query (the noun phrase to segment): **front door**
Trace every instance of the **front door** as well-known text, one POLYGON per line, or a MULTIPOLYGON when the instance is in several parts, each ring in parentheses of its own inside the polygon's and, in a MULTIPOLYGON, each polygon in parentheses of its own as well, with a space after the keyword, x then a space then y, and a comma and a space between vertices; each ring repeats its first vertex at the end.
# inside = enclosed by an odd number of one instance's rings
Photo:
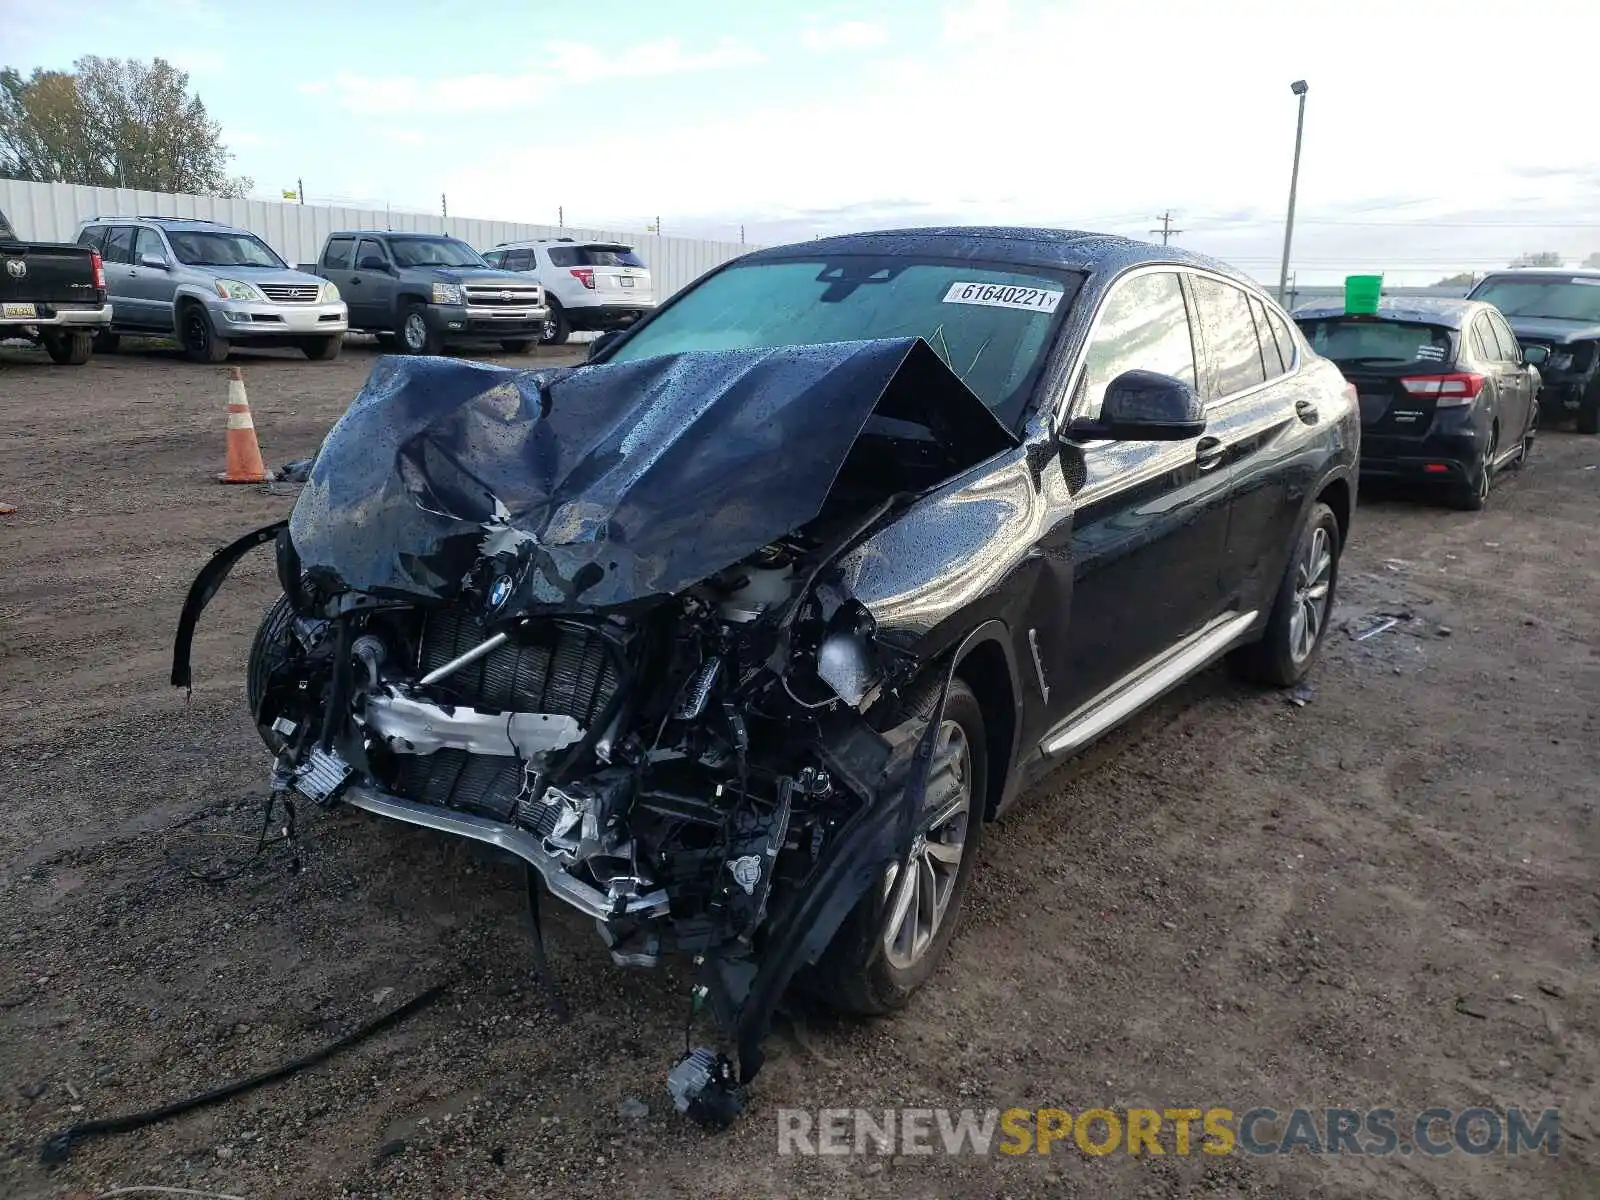
POLYGON ((172 268, 172 261, 161 236, 154 228, 136 226, 131 262, 126 268, 126 278, 116 303, 119 319, 126 305, 129 320, 143 327, 169 330, 173 329, 174 299, 177 285, 172 268), (145 265, 145 257, 157 258, 168 265, 163 267, 145 265))
POLYGON ((362 238, 356 249, 354 270, 350 273, 350 288, 344 297, 349 308, 351 324, 365 329, 389 329, 394 326, 395 278, 384 243, 378 239, 362 238))
MULTIPOLYGON (((1218 567, 1227 535, 1228 471, 1206 437, 1177 442, 1062 442, 1059 460, 1073 503, 1073 518, 1040 552, 1069 558, 1072 581, 1067 613, 1034 611, 1028 623, 1037 665, 1051 691, 1046 707, 1058 725, 1106 690, 1125 681, 1220 612, 1218 567)), ((1100 305, 1084 356, 1073 379, 1068 419, 1097 416, 1107 384, 1126 371, 1143 368, 1198 384, 1197 361, 1187 300, 1177 272, 1147 269, 1120 280, 1100 305)))

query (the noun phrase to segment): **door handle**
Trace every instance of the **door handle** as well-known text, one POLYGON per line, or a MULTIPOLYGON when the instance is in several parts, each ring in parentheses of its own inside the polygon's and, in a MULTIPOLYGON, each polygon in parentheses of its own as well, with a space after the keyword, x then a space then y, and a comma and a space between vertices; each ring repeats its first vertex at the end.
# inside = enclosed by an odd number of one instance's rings
POLYGON ((1314 401, 1306 399, 1296 401, 1295 408, 1296 414, 1300 420, 1307 424, 1316 424, 1320 418, 1320 412, 1317 405, 1314 401))
POLYGON ((1225 457, 1226 449, 1221 440, 1212 436, 1201 437, 1196 446, 1196 463, 1199 470, 1203 472, 1209 471, 1221 465, 1225 457))
POLYGON ((353 286, 358 285, 362 282, 361 277, 357 276, 350 279, 350 284, 353 286))

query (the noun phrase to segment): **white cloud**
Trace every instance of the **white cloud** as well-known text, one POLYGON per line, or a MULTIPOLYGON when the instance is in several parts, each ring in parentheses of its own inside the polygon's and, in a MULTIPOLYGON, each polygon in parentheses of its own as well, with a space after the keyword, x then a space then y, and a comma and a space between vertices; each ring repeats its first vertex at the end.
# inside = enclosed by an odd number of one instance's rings
POLYGON ((183 71, 192 75, 209 75, 218 74, 226 69, 226 61, 223 56, 215 52, 190 48, 162 52, 160 56, 171 62, 183 71))
MULTIPOLYGON (((612 79, 655 77, 728 69, 761 63, 764 57, 754 48, 733 38, 723 38, 702 51, 688 51, 677 37, 610 49, 574 42, 551 42, 531 58, 549 65, 544 70, 511 74, 483 73, 451 77, 377 77, 345 73, 336 75, 331 85, 346 109, 367 114, 455 114, 531 110, 548 101, 561 87, 590 85, 612 79)), ((326 90, 326 83, 301 84, 301 92, 312 94, 326 90)))
POLYGON ((278 144, 279 140, 276 136, 264 135, 256 132, 229 128, 222 131, 222 142, 231 149, 256 148, 278 144))
POLYGON ((888 39, 888 27, 885 21, 848 20, 829 25, 811 25, 802 31, 801 43, 806 49, 819 52, 854 51, 870 48, 885 43, 888 39))
POLYGON ((1004 36, 1011 27, 1012 11, 1009 0, 959 0, 941 11, 941 35, 945 41, 958 44, 995 39, 1004 36))
POLYGON ((300 93, 306 95, 316 95, 326 93, 329 89, 329 83, 325 80, 312 80, 300 84, 296 90, 300 93))
POLYGON ((688 53, 679 38, 671 37, 612 50, 585 43, 559 41, 546 44, 545 52, 554 58, 554 73, 567 82, 581 85, 615 78, 658 76, 733 68, 758 64, 764 61, 763 55, 753 47, 734 38, 723 38, 706 50, 688 53))
MULTIPOLYGON (((1496 19, 1488 0, 1396 6, 1388 0, 1347 0, 1334 20, 1325 9, 1284 10, 1269 0, 1249 0, 1221 27, 1211 10, 1136 0, 1116 6, 1016 7, 989 2, 951 9, 940 32, 957 40, 825 95, 797 89, 789 102, 729 109, 652 125, 554 133, 522 160, 456 167, 448 183, 453 209, 512 218, 505 198, 549 186, 548 164, 564 155, 629 163, 630 178, 649 181, 648 207, 662 212, 668 226, 695 224, 835 228, 949 220, 1106 227, 1144 239, 1169 206, 1180 217, 1180 245, 1220 254, 1275 280, 1296 118, 1289 80, 1311 80, 1296 238, 1298 271, 1342 272, 1353 248, 1438 278, 1453 260, 1544 247, 1539 231, 1468 229, 1455 234, 1436 224, 1469 203, 1481 213, 1535 192, 1547 211, 1576 204, 1600 176, 1530 179, 1524 172, 1557 160, 1600 163, 1600 153, 1573 146, 1554 157, 1548 144, 1525 136, 1541 113, 1583 110, 1587 83, 1581 73, 1547 72, 1521 80, 1516 91, 1452 91, 1448 103, 1482 149, 1470 190, 1441 175, 1426 147, 1444 96, 1436 76, 1387 70, 1374 86, 1370 29, 1381 28, 1391 44, 1425 44, 1439 23, 1496 19), (706 172, 685 167, 736 149, 739 170, 706 172), (1348 220, 1417 222, 1397 230, 1326 223, 1348 220), (1435 200, 1419 208, 1394 210, 1397 198, 1435 200)), ((602 172, 572 172, 560 180, 565 210, 595 224, 617 210, 615 185, 602 172)), ((1560 1, 1526 0, 1529 20, 1557 19, 1560 1)), ((1555 247, 1578 259, 1600 244, 1597 230, 1590 245, 1573 235, 1555 247)))

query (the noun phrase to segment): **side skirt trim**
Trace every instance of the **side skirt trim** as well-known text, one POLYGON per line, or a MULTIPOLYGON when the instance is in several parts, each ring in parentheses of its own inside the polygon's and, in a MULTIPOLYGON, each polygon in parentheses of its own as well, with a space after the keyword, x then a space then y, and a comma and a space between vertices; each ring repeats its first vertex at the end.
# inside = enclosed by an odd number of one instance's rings
POLYGON ((1177 685, 1228 650, 1248 633, 1258 614, 1253 611, 1224 614, 1103 691, 1058 724, 1041 742, 1041 752, 1048 757, 1073 753, 1177 685))

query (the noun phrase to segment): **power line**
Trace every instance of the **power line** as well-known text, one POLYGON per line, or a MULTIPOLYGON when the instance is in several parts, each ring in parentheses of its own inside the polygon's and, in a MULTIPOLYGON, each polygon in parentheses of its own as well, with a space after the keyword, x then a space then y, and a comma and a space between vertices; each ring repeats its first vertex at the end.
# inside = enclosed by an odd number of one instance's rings
POLYGON ((1169 210, 1160 216, 1162 224, 1160 229, 1150 229, 1150 234, 1160 234, 1163 247, 1167 245, 1171 236, 1185 231, 1178 229, 1171 228, 1172 214, 1169 210))

